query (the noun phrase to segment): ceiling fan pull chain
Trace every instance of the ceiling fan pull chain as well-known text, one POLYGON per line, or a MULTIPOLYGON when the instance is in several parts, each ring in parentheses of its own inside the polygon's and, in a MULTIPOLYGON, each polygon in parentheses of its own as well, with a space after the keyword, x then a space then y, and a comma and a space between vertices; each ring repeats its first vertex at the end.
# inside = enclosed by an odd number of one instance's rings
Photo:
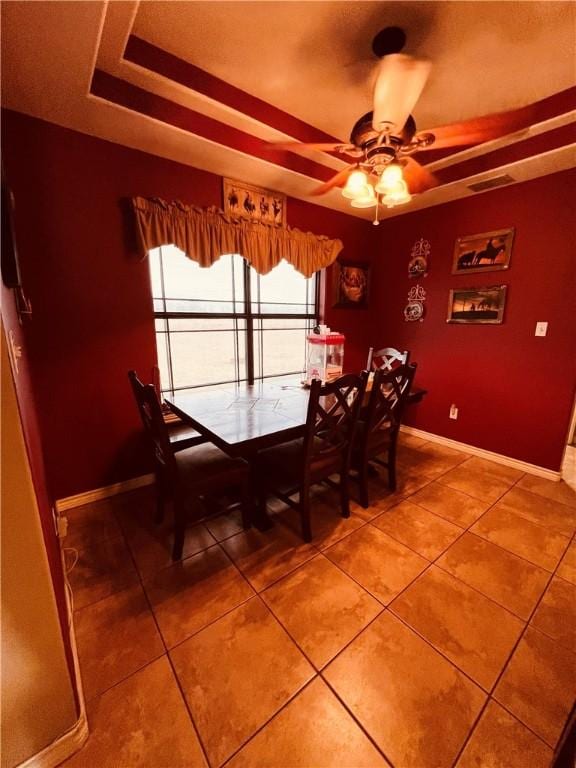
POLYGON ((378 226, 380 222, 379 221, 378 217, 379 207, 380 195, 376 194, 375 216, 375 217, 372 223, 373 223, 374 226, 378 226))

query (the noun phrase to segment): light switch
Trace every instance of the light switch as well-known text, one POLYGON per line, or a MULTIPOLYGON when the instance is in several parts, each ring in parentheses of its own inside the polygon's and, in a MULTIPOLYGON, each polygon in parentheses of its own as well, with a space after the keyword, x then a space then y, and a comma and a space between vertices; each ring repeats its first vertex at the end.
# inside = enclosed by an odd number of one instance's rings
POLYGON ((537 322, 536 326, 535 335, 535 336, 539 336, 543 337, 547 335, 548 323, 549 322, 537 322))

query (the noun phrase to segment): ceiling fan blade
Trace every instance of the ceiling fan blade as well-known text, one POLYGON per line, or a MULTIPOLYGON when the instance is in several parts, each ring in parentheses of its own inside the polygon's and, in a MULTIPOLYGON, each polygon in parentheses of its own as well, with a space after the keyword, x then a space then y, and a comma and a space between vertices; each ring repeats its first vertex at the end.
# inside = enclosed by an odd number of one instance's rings
POLYGON ((286 142, 272 142, 268 144, 269 148, 292 151, 299 148, 304 148, 330 152, 335 152, 341 154, 348 154, 352 156, 362 156, 363 153, 361 149, 352 144, 332 143, 306 143, 294 141, 286 142))
POLYGON ((397 134, 402 130, 426 83, 432 64, 426 60, 420 60, 404 54, 396 53, 383 56, 377 67, 373 96, 374 105, 373 110, 373 129, 379 132, 386 130, 397 134))
POLYGON ((334 188, 343 184, 349 175, 357 166, 354 164, 341 170, 330 179, 312 191, 310 195, 318 196, 322 195, 334 188))
POLYGON ((403 176, 406 183, 411 194, 418 194, 439 185, 439 181, 432 173, 411 157, 405 157, 399 161, 403 168, 403 176))
POLYGON ((504 136, 530 126, 535 114, 533 106, 528 106, 513 110, 484 116, 428 130, 423 134, 432 134, 435 138, 432 143, 417 150, 418 152, 446 148, 456 146, 465 146, 478 144, 504 136))

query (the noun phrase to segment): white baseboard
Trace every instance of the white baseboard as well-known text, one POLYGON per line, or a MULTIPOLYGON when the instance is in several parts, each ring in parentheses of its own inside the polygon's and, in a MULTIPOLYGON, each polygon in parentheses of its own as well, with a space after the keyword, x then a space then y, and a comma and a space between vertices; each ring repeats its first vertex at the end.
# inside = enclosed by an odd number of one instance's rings
POLYGON ((136 489, 153 484, 155 480, 154 474, 148 474, 107 486, 57 500, 55 504, 55 508, 58 513, 80 506, 136 489))
POLYGON ((402 432, 421 438, 427 441, 433 442, 482 458, 528 473, 558 482, 561 478, 561 471, 555 471, 487 450, 482 449, 468 444, 408 426, 402 425, 400 428, 402 432))
POLYGON ((55 768, 78 751, 84 744, 89 734, 86 714, 84 708, 75 726, 39 753, 31 757, 23 763, 19 764, 18 768, 55 768))

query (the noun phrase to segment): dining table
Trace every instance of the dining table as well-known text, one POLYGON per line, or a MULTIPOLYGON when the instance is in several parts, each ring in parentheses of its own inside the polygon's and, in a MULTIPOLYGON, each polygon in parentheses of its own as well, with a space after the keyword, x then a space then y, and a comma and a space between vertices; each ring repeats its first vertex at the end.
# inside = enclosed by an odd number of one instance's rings
MULTIPOLYGON (((240 457, 246 460, 254 474, 256 465, 255 457, 260 450, 304 436, 310 390, 298 379, 284 379, 279 381, 262 380, 254 383, 238 383, 165 394, 164 401, 174 414, 232 457, 240 457)), ((267 530, 274 524, 266 514, 254 508, 253 521, 258 529, 267 530)), ((419 402, 427 392, 423 389, 413 388, 409 397, 409 403, 419 402)), ((259 478, 253 476, 254 488, 259 478)))
MULTIPOLYGON (((204 388, 166 394, 164 399, 172 412, 231 456, 244 458, 250 461, 260 450, 300 437, 304 434, 310 390, 296 378, 282 382, 262 380, 253 384, 243 383, 204 388)), ((419 402, 427 392, 423 389, 413 388, 409 397, 409 403, 419 402)))

